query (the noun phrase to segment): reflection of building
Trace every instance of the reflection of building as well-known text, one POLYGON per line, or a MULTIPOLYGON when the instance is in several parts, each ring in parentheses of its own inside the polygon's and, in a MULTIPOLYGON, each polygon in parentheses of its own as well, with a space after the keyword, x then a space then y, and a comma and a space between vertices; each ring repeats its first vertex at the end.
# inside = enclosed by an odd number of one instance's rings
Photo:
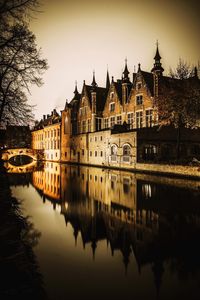
POLYGON ((60 159, 60 116, 54 109, 51 115, 47 115, 47 118, 44 114, 43 120, 40 121, 35 127, 34 131, 32 131, 32 148, 35 150, 40 150, 44 152, 44 159, 47 160, 59 161, 60 159))
POLYGON ((188 273, 200 268, 193 261, 193 255, 195 250, 195 257, 199 257, 198 237, 200 232, 199 185, 197 181, 189 181, 193 191, 185 187, 185 180, 179 179, 175 180, 140 174, 133 174, 129 172, 88 167, 61 165, 52 162, 46 164, 42 173, 34 172, 33 177, 33 183, 40 193, 42 198, 47 198, 56 208, 56 203, 60 206, 60 210, 65 219, 66 225, 70 223, 76 245, 81 248, 80 241, 82 241, 83 247, 91 248, 91 254, 94 258, 100 241, 106 241, 112 255, 120 250, 126 271, 130 261, 134 255, 139 272, 143 272, 143 266, 150 265, 152 270, 157 291, 159 291, 166 265, 171 263, 176 264, 176 268, 181 274, 183 265, 188 273), (51 185, 56 187, 58 194, 53 194, 54 189, 51 185), (188 265, 192 266, 188 271, 188 265))
POLYGON ((49 162, 44 165, 44 169, 42 170, 33 172, 32 181, 33 184, 43 195, 45 197, 56 200, 60 200, 61 193, 60 186, 60 165, 54 164, 49 162))

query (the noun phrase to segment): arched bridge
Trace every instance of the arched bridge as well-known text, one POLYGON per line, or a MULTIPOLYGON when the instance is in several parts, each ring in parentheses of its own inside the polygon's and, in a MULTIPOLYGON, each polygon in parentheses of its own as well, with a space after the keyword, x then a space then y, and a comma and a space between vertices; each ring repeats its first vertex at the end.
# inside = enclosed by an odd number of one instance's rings
POLYGON ((2 151, 2 158, 4 161, 8 161, 13 157, 21 155, 29 156, 30 157, 34 160, 39 160, 43 158, 43 152, 40 150, 31 149, 27 148, 17 148, 15 149, 7 149, 2 151))

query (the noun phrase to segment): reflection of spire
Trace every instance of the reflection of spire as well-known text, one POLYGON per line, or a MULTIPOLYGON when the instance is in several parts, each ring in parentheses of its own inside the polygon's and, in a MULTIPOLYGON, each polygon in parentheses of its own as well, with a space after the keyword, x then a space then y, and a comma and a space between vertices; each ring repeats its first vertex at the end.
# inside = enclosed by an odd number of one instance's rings
POLYGON ((76 247, 77 243, 78 231, 78 227, 77 229, 75 226, 74 231, 75 245, 76 247))
POLYGON ((159 296, 159 293, 162 281, 162 276, 164 272, 163 264, 162 261, 158 260, 153 263, 152 270, 154 275, 154 279, 156 288, 157 300, 159 296))
POLYGON ((91 245, 92 249, 93 256, 93 260, 95 260, 95 251, 97 247, 97 245, 95 240, 93 240, 91 245))

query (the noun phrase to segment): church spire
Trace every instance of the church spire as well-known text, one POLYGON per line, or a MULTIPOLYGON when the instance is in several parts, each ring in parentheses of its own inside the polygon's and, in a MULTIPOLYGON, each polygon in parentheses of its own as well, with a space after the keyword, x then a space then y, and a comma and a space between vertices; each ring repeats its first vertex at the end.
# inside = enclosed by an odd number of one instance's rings
POLYGON ((158 45, 158 41, 157 40, 156 47, 157 45, 156 52, 156 53, 154 57, 154 66, 151 71, 153 73, 156 75, 161 76, 164 70, 162 66, 162 63, 160 62, 161 58, 159 51, 158 45))
POLYGON ((107 69, 106 82, 106 88, 109 89, 110 85, 110 80, 109 76, 108 67, 107 69))
POLYGON ((75 81, 75 87, 74 94, 77 95, 78 93, 77 85, 77 81, 75 81))

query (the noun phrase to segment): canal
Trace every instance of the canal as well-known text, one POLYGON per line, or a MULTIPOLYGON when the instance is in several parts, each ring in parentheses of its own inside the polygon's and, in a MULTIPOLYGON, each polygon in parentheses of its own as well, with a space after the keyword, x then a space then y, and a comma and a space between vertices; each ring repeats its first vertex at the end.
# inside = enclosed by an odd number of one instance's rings
POLYGON ((48 299, 192 299, 199 299, 200 291, 200 181, 168 178, 100 168, 72 166, 48 162, 44 167, 29 173, 23 173, 23 167, 21 173, 9 173, 9 180, 13 196, 20 200, 22 216, 29 218, 35 229, 39 233, 37 243, 33 249, 44 284, 48 299))

